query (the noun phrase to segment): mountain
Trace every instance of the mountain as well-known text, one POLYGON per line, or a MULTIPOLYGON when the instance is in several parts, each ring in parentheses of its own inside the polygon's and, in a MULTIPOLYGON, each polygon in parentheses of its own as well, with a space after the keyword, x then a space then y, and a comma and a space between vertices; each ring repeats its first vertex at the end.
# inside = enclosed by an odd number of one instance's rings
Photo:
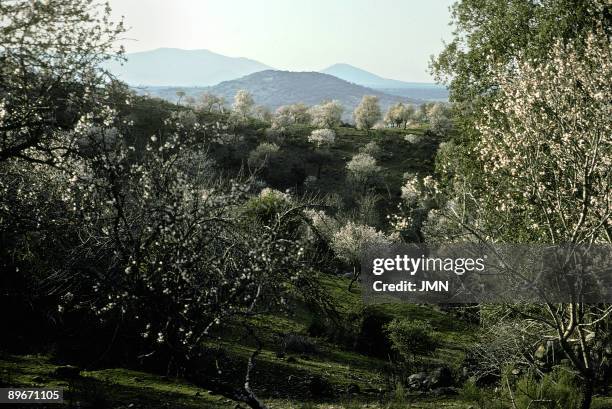
POLYGON ((351 65, 347 64, 335 64, 321 71, 323 73, 328 74, 352 83, 379 90, 385 93, 409 98, 429 100, 444 100, 448 99, 448 90, 443 86, 432 83, 407 82, 385 78, 351 65))
POLYGON ((244 89, 252 93, 256 104, 265 106, 273 110, 282 105, 301 102, 312 106, 326 100, 338 100, 345 108, 345 119, 350 119, 353 110, 359 103, 364 95, 373 95, 378 96, 383 112, 396 102, 419 104, 425 101, 386 94, 380 91, 365 87, 345 81, 331 75, 315 72, 293 72, 287 71, 265 70, 236 79, 222 82, 212 87, 139 87, 135 88, 138 93, 159 97, 173 102, 177 100, 176 92, 180 90, 185 92, 187 96, 197 97, 206 92, 224 97, 228 105, 232 102, 235 95, 239 90, 244 89))
POLYGON ((382 92, 348 82, 331 75, 315 72, 296 72, 268 70, 248 75, 235 80, 223 82, 207 89, 208 92, 225 97, 227 101, 231 101, 238 90, 245 89, 252 93, 256 103, 274 109, 282 105, 300 102, 310 105, 318 104, 325 100, 339 100, 345 108, 345 113, 350 114, 359 103, 364 95, 375 95, 379 97, 381 107, 385 110, 391 105, 399 101, 418 104, 424 101, 386 94, 382 92))
POLYGON ((206 50, 185 50, 173 48, 162 48, 150 51, 127 54, 127 61, 122 65, 116 62, 109 63, 106 67, 111 72, 130 85, 159 86, 208 86, 247 75, 259 71, 271 69, 266 65, 250 59, 229 57, 206 50))

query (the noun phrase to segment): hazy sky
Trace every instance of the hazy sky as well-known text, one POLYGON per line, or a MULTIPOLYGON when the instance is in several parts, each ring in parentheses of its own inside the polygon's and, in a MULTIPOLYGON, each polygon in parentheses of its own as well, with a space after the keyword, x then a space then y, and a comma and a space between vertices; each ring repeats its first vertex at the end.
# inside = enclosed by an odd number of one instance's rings
POLYGON ((454 0, 189 0, 111 0, 114 16, 125 16, 126 25, 130 28, 125 45, 128 52, 144 51, 161 47, 171 47, 187 49, 206 49, 229 56, 251 58, 278 69, 297 71, 317 71, 335 63, 348 63, 388 78, 410 81, 432 81, 427 69, 430 55, 441 51, 443 39, 450 40, 451 29, 448 24, 450 17, 448 8, 454 0))

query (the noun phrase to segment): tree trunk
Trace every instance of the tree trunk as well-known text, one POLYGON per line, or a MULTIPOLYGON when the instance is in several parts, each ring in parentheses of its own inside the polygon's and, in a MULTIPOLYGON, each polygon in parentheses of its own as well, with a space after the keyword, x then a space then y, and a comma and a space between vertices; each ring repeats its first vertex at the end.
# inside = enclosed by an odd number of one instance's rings
POLYGON ((348 287, 348 291, 351 292, 353 284, 356 282, 359 276, 359 273, 355 266, 353 266, 353 276, 350 282, 348 287))
POLYGON ((580 409, 590 409, 591 404, 593 395, 594 381, 593 377, 590 375, 585 377, 582 387, 582 397, 580 407, 580 409))

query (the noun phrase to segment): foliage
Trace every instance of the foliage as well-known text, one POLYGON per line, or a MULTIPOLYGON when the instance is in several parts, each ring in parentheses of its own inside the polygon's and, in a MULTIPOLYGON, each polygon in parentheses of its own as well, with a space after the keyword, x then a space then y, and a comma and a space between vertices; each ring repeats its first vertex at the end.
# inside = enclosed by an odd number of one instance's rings
POLYGON ((393 349, 397 351, 406 361, 414 361, 417 356, 423 356, 432 354, 436 349, 438 345, 437 337, 428 323, 421 321, 417 321, 405 319, 400 319, 396 318, 386 326, 386 330, 391 341, 393 349))
POLYGON ((302 103, 295 103, 297 104, 285 105, 276 109, 272 123, 273 128, 281 129, 293 125, 300 124, 302 125, 309 124, 311 120, 311 114, 307 106, 302 103))
POLYGON ((449 108, 443 104, 439 103, 436 103, 428 110, 427 115, 431 130, 438 136, 448 136, 453 128, 453 124, 451 118, 451 113, 449 108))
POLYGON ((497 223, 507 224, 500 212, 519 215, 523 221, 522 226, 534 238, 555 242, 612 241, 610 217, 612 149, 612 122, 609 114, 612 95, 607 85, 612 81, 612 47, 608 37, 600 31, 589 34, 581 44, 555 44, 545 61, 522 61, 511 76, 501 71, 498 77, 500 90, 492 105, 476 125, 483 136, 478 144, 479 156, 485 171, 484 188, 491 192, 481 205, 497 223))
POLYGON ((109 94, 104 87, 110 80, 108 73, 101 68, 106 61, 122 58, 123 49, 115 45, 115 40, 125 31, 122 22, 111 22, 110 9, 89 0, 63 0, 35 1, 13 0, 0 3, 0 129, 0 161, 18 157, 38 162, 53 163, 60 160, 54 151, 70 149, 73 139, 63 131, 70 129, 80 117, 103 105, 109 94))
POLYGON ((382 149, 379 144, 375 141, 371 141, 359 149, 359 153, 365 154, 370 156, 376 159, 380 158, 382 153, 382 149))
POLYGON ((274 143, 262 142, 249 154, 248 161, 249 166, 253 168, 257 168, 266 167, 268 164, 270 159, 278 153, 280 149, 278 145, 274 143))
POLYGON ((414 107, 411 105, 405 105, 400 102, 389 108, 386 114, 384 119, 386 123, 396 127, 402 126, 406 128, 408 121, 412 119, 415 111, 414 107))
POLYGON ((331 246, 338 258, 353 266, 359 264, 361 257, 366 249, 370 247, 389 245, 390 239, 381 232, 367 225, 362 225, 349 221, 335 232, 331 239, 331 246))
POLYGON ((312 118, 311 125, 320 128, 333 128, 339 126, 341 123, 342 116, 344 109, 340 102, 334 100, 332 101, 327 101, 313 107, 309 111, 312 118))
POLYGON ((336 136, 334 131, 330 129, 317 129, 312 131, 308 138, 308 141, 314 144, 318 148, 323 148, 321 147, 332 145, 335 141, 336 136))
POLYGON ((518 409, 526 409, 534 406, 534 403, 541 402, 551 408, 558 409, 580 407, 581 399, 580 389, 576 383, 573 375, 565 368, 557 368, 552 372, 539 377, 531 373, 526 374, 515 381, 512 396, 518 409))
POLYGON ((283 352, 289 352, 302 354, 305 353, 309 354, 316 353, 318 350, 317 345, 309 338, 301 335, 295 334, 287 334, 283 339, 283 352))
POLYGON ((255 104, 253 97, 251 93, 245 90, 239 90, 234 97, 233 108, 234 112, 238 117, 242 119, 246 119, 250 115, 255 104))
POLYGON ((362 99, 360 103, 355 109, 353 115, 357 128, 367 130, 371 129, 378 120, 381 119, 381 113, 378 96, 365 95, 362 99))
POLYGON ((511 68, 516 59, 539 59, 549 53, 551 44, 558 40, 564 41, 579 38, 601 24, 608 30, 611 16, 608 2, 604 0, 597 0, 586 2, 577 2, 570 0, 548 0, 535 2, 520 0, 460 0, 452 6, 452 21, 455 28, 455 36, 432 62, 431 66, 438 79, 449 84, 450 100, 466 105, 465 114, 478 116, 479 99, 495 88, 496 82, 494 73, 500 64, 511 68))
POLYGON ((356 183, 364 186, 371 182, 379 173, 381 171, 381 167, 376 164, 376 160, 368 154, 362 153, 358 153, 347 163, 346 167, 351 177, 356 183))
POLYGON ((209 113, 212 112, 223 112, 225 102, 224 98, 210 93, 209 92, 205 92, 199 97, 199 101, 197 103, 197 107, 202 110, 209 113))

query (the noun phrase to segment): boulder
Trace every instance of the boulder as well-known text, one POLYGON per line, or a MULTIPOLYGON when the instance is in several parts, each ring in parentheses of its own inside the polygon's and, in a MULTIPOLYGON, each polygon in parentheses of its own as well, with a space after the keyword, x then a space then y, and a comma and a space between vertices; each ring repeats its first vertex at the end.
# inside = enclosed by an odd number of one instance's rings
POLYGON ((439 388, 444 387, 449 387, 453 385, 453 377, 451 372, 448 367, 440 367, 433 370, 429 375, 427 379, 427 387, 431 389, 439 388))
POLYGON ((423 372, 413 374, 408 377, 407 383, 409 388, 414 389, 421 389, 426 381, 427 379, 427 374, 423 372))

